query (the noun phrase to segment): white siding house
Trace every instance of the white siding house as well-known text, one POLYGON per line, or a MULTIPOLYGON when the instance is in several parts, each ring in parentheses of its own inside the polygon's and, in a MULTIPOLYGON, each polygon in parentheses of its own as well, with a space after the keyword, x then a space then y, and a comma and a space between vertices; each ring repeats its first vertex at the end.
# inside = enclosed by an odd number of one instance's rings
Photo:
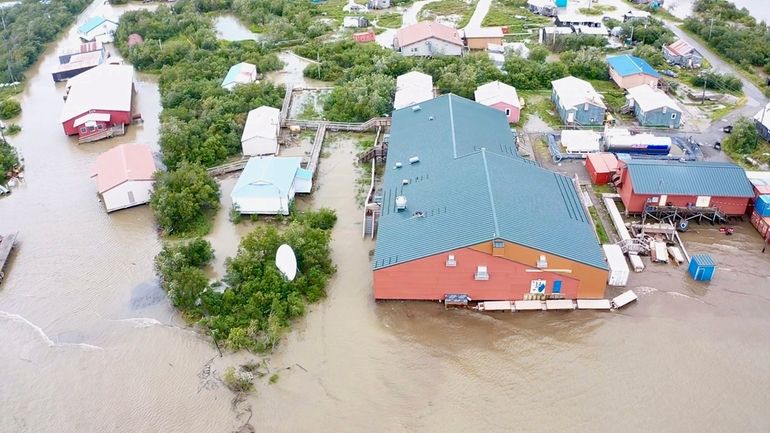
POLYGON ((98 191, 108 212, 148 203, 153 189, 154 180, 153 178, 156 168, 150 148, 144 145, 134 144, 122 144, 102 154, 97 158, 94 172, 91 176, 96 178, 98 191))
POLYGON ((243 155, 251 156, 262 155, 273 155, 279 152, 278 136, 280 129, 280 110, 276 108, 265 106, 261 106, 249 112, 241 139, 243 155))
POLYGON ((251 158, 248 162, 231 193, 233 207, 242 214, 251 214, 288 215, 291 203, 296 193, 309 193, 312 188, 312 173, 300 167, 302 157, 280 157, 268 156, 251 158))
POLYGON ((396 90, 394 100, 394 109, 399 109, 433 99, 434 95, 433 86, 433 81, 431 76, 417 71, 412 71, 398 76, 396 82, 396 90))
POLYGON ((415 24, 399 29, 394 38, 393 45, 395 50, 400 51, 402 55, 407 56, 425 56, 423 57, 444 55, 453 56, 459 56, 463 54, 464 44, 456 29, 434 22, 420 22, 415 24))
POLYGON ((118 23, 100 16, 94 16, 80 26, 78 28, 78 34, 81 39, 87 42, 96 41, 103 43, 109 43, 113 41, 115 31, 117 31, 118 23))

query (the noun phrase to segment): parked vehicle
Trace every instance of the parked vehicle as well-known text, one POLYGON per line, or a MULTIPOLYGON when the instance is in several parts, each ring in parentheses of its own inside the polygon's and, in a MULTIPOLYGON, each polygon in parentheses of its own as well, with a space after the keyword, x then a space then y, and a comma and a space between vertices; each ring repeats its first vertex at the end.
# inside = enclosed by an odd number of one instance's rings
POLYGON ((722 146, 721 148, 721 142, 717 141, 714 145, 714 149, 719 150, 721 150, 722 146))
POLYGON ((722 131, 729 134, 730 133, 731 133, 733 129, 733 125, 727 125, 722 128, 722 131))
POLYGON ((660 72, 662 73, 662 74, 673 78, 677 78, 678 76, 679 75, 675 72, 671 70, 664 70, 660 72))

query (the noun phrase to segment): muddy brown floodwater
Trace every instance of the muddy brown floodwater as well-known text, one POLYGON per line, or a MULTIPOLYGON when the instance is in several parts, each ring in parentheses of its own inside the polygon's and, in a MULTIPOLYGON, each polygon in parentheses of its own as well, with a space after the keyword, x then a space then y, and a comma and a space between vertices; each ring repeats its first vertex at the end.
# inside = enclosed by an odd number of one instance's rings
MULTIPOLYGON (((72 30, 29 73, 28 89, 19 97, 23 107, 22 132, 12 140, 26 158, 26 182, 0 203, 0 232, 19 231, 21 241, 0 291, 0 432, 231 432, 248 421, 258 431, 281 432, 565 432, 768 432, 767 404, 770 396, 770 254, 760 254, 761 240, 748 223, 739 224, 733 237, 720 236, 714 226, 694 226, 683 237, 690 252, 710 252, 720 266, 712 284, 693 283, 680 267, 651 265, 628 283, 640 296, 640 301, 617 313, 576 312, 519 314, 483 314, 445 309, 434 303, 373 302, 369 253, 375 243, 361 240, 360 210, 356 203, 355 142, 341 139, 327 148, 319 166, 318 187, 308 205, 336 208, 339 219, 332 238, 333 258, 339 269, 324 300, 312 306, 270 358, 271 370, 280 373, 277 384, 258 381, 257 394, 231 408, 232 395, 216 378, 227 367, 254 357, 243 352, 218 358, 216 348, 182 323, 153 281, 152 258, 160 247, 149 208, 142 207, 105 215, 88 174, 97 154, 123 141, 138 141, 157 146, 158 91, 152 77, 137 76, 138 102, 146 123, 129 128, 129 136, 82 146, 64 136, 58 121, 63 90, 50 79, 56 52, 75 39, 72 30)), ((233 254, 248 224, 231 227, 223 209, 211 236, 219 256, 212 272, 216 276, 226 255, 233 254)), ((94 12, 120 12, 95 3, 80 21, 94 12)))

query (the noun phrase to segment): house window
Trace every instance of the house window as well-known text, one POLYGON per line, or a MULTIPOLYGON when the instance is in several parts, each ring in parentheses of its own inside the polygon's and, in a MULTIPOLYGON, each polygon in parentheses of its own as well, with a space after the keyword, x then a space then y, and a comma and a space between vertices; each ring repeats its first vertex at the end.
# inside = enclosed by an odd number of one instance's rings
POLYGON ((667 108, 669 108, 664 106, 662 109, 662 113, 665 114, 667 113, 667 108))
POLYGON ((85 133, 87 132, 87 128, 85 127, 81 127, 80 130, 81 133, 85 133))
POLYGON ((589 107, 589 105, 590 104, 586 103, 584 105, 584 111, 588 111, 589 107))
POLYGON ((418 50, 418 48, 417 47, 413 47, 412 50, 412 52, 416 53, 418 50))
POLYGON ((485 281, 489 280, 489 276, 487 268, 487 266, 477 266, 477 270, 474 275, 474 279, 477 281, 485 281))
POLYGON ((505 110, 505 114, 506 116, 510 116, 511 114, 511 110, 510 108, 506 108, 505 110))
POLYGON ((496 248, 504 248, 504 241, 500 240, 494 240, 493 243, 493 247, 496 248))
POLYGON ((457 263, 454 255, 448 255, 448 257, 446 261, 446 267, 456 267, 457 263))
POLYGON ((105 128, 104 124, 98 124, 97 127, 98 130, 103 130, 105 128))
POLYGON ((677 114, 676 113, 672 113, 671 118, 672 119, 676 119, 677 114))
POLYGON ((128 191, 128 199, 130 204, 131 204, 135 203, 135 199, 133 191, 128 191))

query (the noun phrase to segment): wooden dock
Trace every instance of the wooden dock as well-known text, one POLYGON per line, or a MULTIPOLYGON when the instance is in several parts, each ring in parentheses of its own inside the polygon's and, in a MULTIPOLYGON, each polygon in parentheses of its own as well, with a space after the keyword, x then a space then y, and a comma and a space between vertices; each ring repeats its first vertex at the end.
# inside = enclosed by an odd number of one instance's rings
POLYGON ((244 169, 250 157, 244 157, 239 160, 223 164, 218 166, 212 167, 207 169, 209 175, 213 176, 217 176, 227 174, 244 169))
POLYGON ((327 128, 325 123, 321 123, 317 129, 311 150, 310 158, 308 163, 306 169, 312 173, 312 177, 315 177, 315 174, 320 156, 327 128))
POLYGON ((3 271, 11 252, 15 244, 18 234, 16 233, 12 233, 6 235, 0 236, 0 283, 3 279, 4 275, 4 271, 3 271))

